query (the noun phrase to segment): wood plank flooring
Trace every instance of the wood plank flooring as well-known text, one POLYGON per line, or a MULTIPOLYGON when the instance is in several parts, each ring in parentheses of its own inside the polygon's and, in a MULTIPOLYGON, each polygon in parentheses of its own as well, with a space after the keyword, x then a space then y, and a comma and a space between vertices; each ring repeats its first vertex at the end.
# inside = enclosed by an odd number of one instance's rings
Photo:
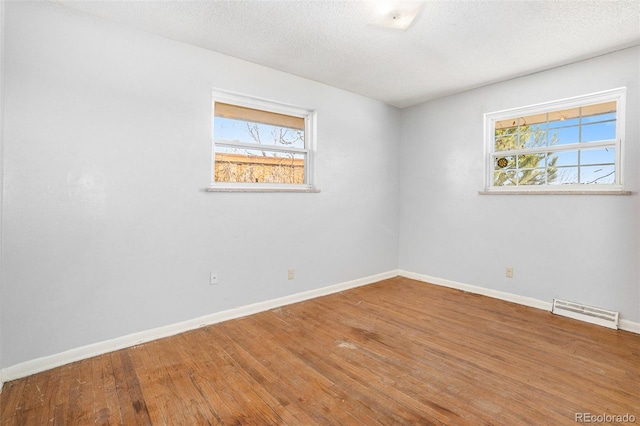
POLYGON ((0 400, 1 425, 402 425, 521 424, 575 425, 575 413, 633 415, 640 424, 640 335, 598 327, 535 309, 402 278, 395 278, 367 286, 219 324, 85 360, 4 384, 0 400))

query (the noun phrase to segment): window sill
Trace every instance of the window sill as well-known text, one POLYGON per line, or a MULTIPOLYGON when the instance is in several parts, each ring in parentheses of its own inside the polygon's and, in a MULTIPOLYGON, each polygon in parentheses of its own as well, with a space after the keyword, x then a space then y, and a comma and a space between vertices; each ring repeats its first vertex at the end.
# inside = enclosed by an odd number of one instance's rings
POLYGON ((319 193, 321 190, 311 187, 289 187, 291 188, 283 187, 244 187, 220 185, 218 186, 213 186, 205 188, 205 192, 228 192, 263 193, 319 193))
POLYGON ((633 191, 615 190, 591 190, 587 191, 573 190, 546 190, 542 191, 510 190, 488 191, 478 191, 478 195, 612 195, 625 196, 632 195, 633 191))

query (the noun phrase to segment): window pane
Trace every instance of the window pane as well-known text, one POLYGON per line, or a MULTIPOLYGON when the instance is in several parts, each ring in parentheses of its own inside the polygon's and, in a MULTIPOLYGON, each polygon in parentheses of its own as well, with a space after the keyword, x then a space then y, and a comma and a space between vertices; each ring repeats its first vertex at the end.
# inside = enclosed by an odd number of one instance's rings
MULTIPOLYGON (((557 178, 557 167, 558 157, 556 153, 548 153, 546 159, 546 163, 547 183, 553 183, 557 178)), ((543 165, 544 163, 540 164, 543 165)))
POLYGON ((580 119, 578 116, 578 118, 549 122, 549 127, 548 125, 549 130, 565 127, 569 127, 578 126, 580 123, 580 119))
POLYGON ((545 167, 545 162, 546 154, 542 153, 538 154, 526 154, 518 156, 518 169, 525 169, 525 168, 529 169, 545 167))
POLYGON ((588 116, 583 116, 582 121, 583 124, 593 123, 596 122, 611 121, 615 121, 616 115, 615 111, 614 113, 599 114, 588 116))
POLYGON ((517 149, 518 147, 518 127, 497 127, 501 124, 499 121, 496 125, 495 134, 494 132, 495 140, 495 144, 494 148, 497 152, 501 151, 517 149))
POLYGON ((546 183, 545 176, 545 169, 527 169, 518 171, 518 186, 540 185, 544 185, 546 183))
POLYGON ((495 151, 497 152, 504 151, 513 150, 518 148, 517 138, 514 134, 513 136, 509 136, 496 138, 495 143, 495 151))
POLYGON ((494 158, 494 166, 496 170, 506 170, 513 169, 516 167, 516 163, 515 156, 507 156, 503 157, 498 157, 494 158))
POLYGON ((580 183, 585 184, 615 184, 615 167, 612 165, 608 165, 606 166, 584 166, 580 168, 580 183))
POLYGON ((555 184, 559 185, 570 184, 578 184, 578 167, 558 167, 556 171, 556 178, 549 181, 549 184, 555 184))
POLYGON ((517 185, 517 175, 515 170, 512 170, 504 172, 502 171, 498 172, 498 171, 494 172, 494 186, 513 186, 517 185))
POLYGON ((558 166, 578 166, 578 151, 568 151, 566 152, 561 152, 553 153, 552 156, 550 154, 550 159, 553 155, 553 157, 557 158, 555 165, 558 166))
POLYGON ((304 184, 304 178, 305 154, 279 152, 264 150, 255 150, 221 147, 216 147, 214 179, 217 182, 275 183, 298 184, 304 184))
POLYGON ((557 128, 549 131, 549 138, 550 142, 549 145, 559 145, 577 143, 579 142, 579 126, 569 127, 557 128))
POLYGON ((508 135, 517 133, 518 120, 514 118, 515 119, 509 119, 497 121, 495 123, 495 127, 496 135, 501 134, 508 135))
POLYGON ((580 112, 579 108, 573 108, 569 109, 561 110, 549 112, 548 116, 549 122, 549 128, 553 128, 576 125, 579 124, 579 120, 580 112))
POLYGON ((582 123, 588 122, 599 121, 603 121, 600 119, 593 119, 590 117, 596 117, 614 113, 614 119, 617 105, 615 101, 608 102, 597 104, 586 105, 581 108, 582 123))
POLYGON ((594 124, 590 124, 582 126, 582 131, 581 142, 587 142, 616 139, 616 134, 615 121, 613 122, 607 122, 594 124))
POLYGON ((521 127, 521 148, 531 148, 543 146, 547 145, 547 133, 545 129, 544 131, 545 126, 537 125, 521 127))
POLYGON ((615 162, 615 148, 604 148, 602 149, 580 150, 580 164, 583 165, 612 164, 616 163, 615 162))
POLYGON ((542 126, 543 129, 546 129, 547 113, 542 113, 540 114, 530 115, 519 118, 519 124, 521 128, 525 127, 542 126))
POLYGON ((259 123, 216 116, 214 118, 213 135, 214 139, 232 141, 264 145, 274 145, 284 147, 305 148, 304 131, 287 127, 259 123))

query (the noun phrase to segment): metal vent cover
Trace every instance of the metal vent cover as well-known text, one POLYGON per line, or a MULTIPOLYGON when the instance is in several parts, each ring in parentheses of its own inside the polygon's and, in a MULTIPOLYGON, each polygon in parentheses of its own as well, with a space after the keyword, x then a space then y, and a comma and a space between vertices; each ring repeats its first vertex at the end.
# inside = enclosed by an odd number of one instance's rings
POLYGON ((576 303, 557 299, 553 299, 552 313, 563 316, 603 326, 614 329, 618 329, 619 317, 619 312, 611 311, 600 308, 593 307, 576 303))

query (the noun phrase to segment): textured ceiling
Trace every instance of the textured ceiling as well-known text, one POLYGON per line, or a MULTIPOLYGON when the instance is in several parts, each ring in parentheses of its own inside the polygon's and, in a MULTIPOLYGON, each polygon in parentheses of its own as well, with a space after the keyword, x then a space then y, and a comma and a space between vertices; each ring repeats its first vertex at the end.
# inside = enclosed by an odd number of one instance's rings
POLYGON ((426 1, 409 30, 403 31, 370 25, 378 1, 78 1, 56 0, 57 3, 156 34, 314 80, 402 107, 495 82, 535 72, 640 44, 640 1, 587 1, 564 0, 540 1, 426 1))

